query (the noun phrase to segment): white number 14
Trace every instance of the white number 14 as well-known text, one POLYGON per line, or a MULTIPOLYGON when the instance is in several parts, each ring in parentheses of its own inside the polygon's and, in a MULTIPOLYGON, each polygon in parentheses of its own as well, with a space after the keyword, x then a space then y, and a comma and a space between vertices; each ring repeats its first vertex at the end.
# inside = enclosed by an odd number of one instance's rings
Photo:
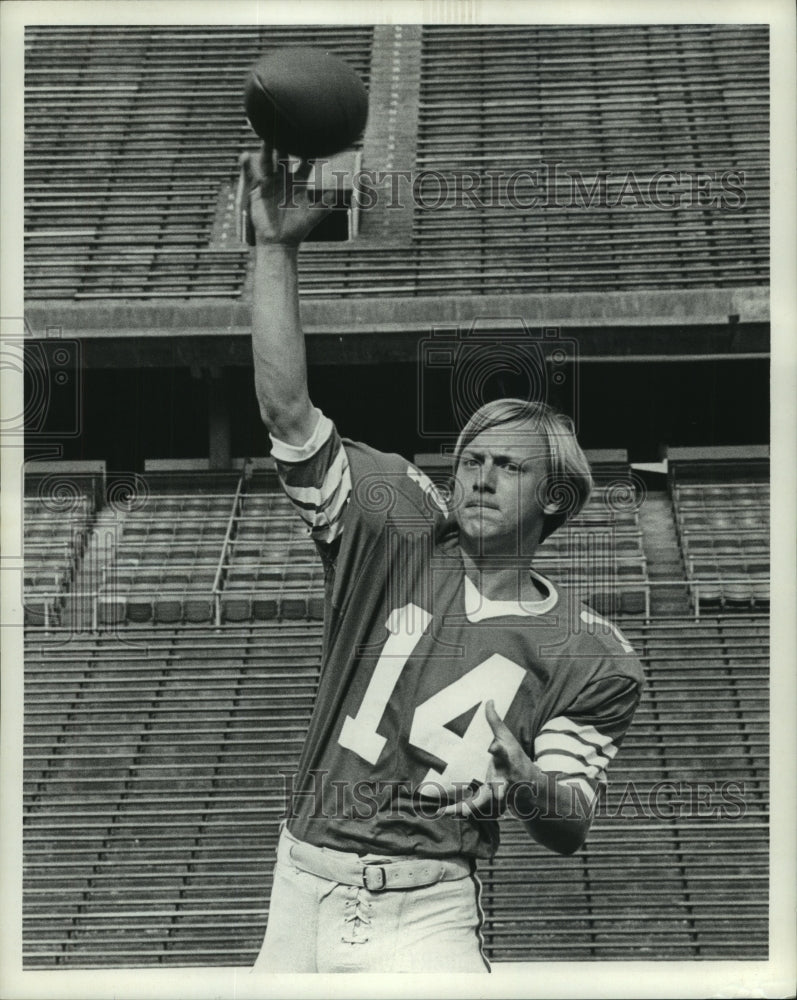
MULTIPOLYGON (((445 762, 442 772, 431 768, 424 777, 424 782, 435 782, 445 787, 485 780, 490 759, 488 748, 494 736, 484 713, 484 703, 492 698, 498 715, 504 718, 526 674, 523 668, 500 654, 494 654, 415 708, 408 742, 445 762), (476 704, 478 707, 463 736, 458 736, 445 726, 476 704)), ((375 765, 388 739, 376 731, 405 665, 431 621, 431 614, 410 603, 393 611, 386 624, 390 634, 384 646, 356 716, 347 716, 338 743, 375 765)))

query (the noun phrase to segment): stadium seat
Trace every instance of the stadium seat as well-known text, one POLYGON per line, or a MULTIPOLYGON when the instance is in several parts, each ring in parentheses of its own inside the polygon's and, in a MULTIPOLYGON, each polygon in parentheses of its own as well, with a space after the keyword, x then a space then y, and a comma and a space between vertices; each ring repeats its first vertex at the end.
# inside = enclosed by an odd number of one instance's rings
POLYGON ((158 597, 155 601, 154 606, 154 618, 158 623, 171 624, 178 622, 182 619, 183 611, 183 600, 180 598, 158 597))
POLYGON ((766 484, 720 483, 679 484, 676 480, 673 490, 673 503, 684 560, 692 586, 693 597, 696 607, 721 605, 729 610, 748 611, 754 605, 756 590, 760 593, 763 604, 768 585, 756 586, 756 578, 769 577, 769 568, 765 560, 769 550, 768 513, 769 492, 766 484), (750 567, 756 558, 760 559, 753 574, 750 567))
POLYGON ((127 614, 127 603, 125 599, 114 599, 104 595, 100 595, 98 602, 98 617, 100 626, 115 625, 124 621, 127 614))
POLYGON ((132 591, 127 595, 126 604, 126 608, 127 618, 132 622, 141 623, 150 621, 153 617, 153 598, 150 596, 139 595, 132 591))
MULTIPOLYGON (((254 626, 194 627, 161 625, 121 638, 101 634, 32 644, 28 651, 25 739, 25 953, 30 967, 51 967, 55 961, 96 967, 120 962, 172 964, 251 964, 262 938, 284 787, 280 774, 295 769, 317 684, 322 628, 319 622, 271 622, 254 626)), ((625 625, 626 633, 641 654, 647 677, 643 703, 610 774, 609 788, 586 845, 570 858, 557 857, 532 843, 514 819, 501 820, 502 848, 495 860, 481 865, 487 953, 494 961, 619 958, 691 959, 761 955, 767 941, 767 622, 738 614, 697 622, 678 620, 625 625), (712 806, 720 807, 722 781, 740 782, 744 817, 726 820, 678 816, 679 795, 687 809, 690 786, 698 780, 711 785, 712 806), (643 803, 665 781, 658 800, 673 811, 667 822, 626 809, 614 816, 631 780, 643 803), (530 884, 535 890, 535 907, 526 906, 530 884)))
POLYGON ((252 602, 252 614, 256 621, 274 621, 278 616, 278 600, 275 598, 265 598, 255 597, 252 602))
MULTIPOLYGON (((233 622, 251 621, 253 614, 252 600, 248 597, 244 596, 237 596, 227 591, 222 598, 222 613, 224 621, 233 622)), ((267 615, 261 614, 256 616, 262 619, 275 617, 275 615, 267 615)))
POLYGON ((184 611, 185 621, 189 623, 202 623, 211 621, 213 617, 214 609, 213 601, 208 598, 196 598, 186 595, 184 602, 184 611))

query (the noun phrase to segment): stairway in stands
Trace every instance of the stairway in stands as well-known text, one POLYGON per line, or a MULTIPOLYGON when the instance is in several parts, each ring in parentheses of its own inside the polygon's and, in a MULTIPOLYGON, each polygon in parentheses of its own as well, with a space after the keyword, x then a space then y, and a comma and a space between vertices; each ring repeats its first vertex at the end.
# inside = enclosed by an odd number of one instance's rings
POLYGON ((685 580, 685 572, 675 529, 671 501, 666 493, 650 491, 640 506, 639 517, 651 591, 651 612, 654 618, 689 615, 690 609, 686 583, 682 586, 668 586, 661 583, 657 586, 657 581, 685 580))
POLYGON ((117 506, 106 505, 97 514, 70 592, 66 600, 63 615, 63 625, 76 633, 85 633, 95 628, 93 598, 102 582, 104 570, 111 565, 118 540, 121 535, 121 522, 126 513, 117 506))

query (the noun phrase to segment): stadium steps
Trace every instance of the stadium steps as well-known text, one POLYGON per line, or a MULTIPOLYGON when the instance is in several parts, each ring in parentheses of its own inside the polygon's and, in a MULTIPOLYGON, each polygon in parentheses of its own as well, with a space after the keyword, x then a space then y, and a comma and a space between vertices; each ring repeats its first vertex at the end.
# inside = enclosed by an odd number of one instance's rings
MULTIPOLYGON (((375 25, 369 97, 369 124, 364 137, 362 156, 366 169, 377 167, 410 176, 416 165, 420 76, 421 26, 417 24, 375 25)), ((407 246, 412 240, 413 206, 411 197, 393 197, 385 187, 374 204, 360 213, 357 245, 364 246, 366 241, 384 246, 407 246)))
MULTIPOLYGON (((274 847, 285 791, 282 774, 295 767, 311 710, 320 657, 319 623, 214 629, 128 628, 122 636, 27 636, 24 812, 24 946, 26 968, 250 964, 257 953, 265 924, 274 847)), ((496 861, 483 866, 487 949, 494 960, 763 957, 766 950, 767 796, 767 621, 762 617, 629 623, 626 629, 644 661, 648 685, 636 720, 617 761, 587 845, 571 858, 559 858, 532 844, 515 820, 502 820, 504 843, 496 861)))
POLYGON ((241 81, 254 58, 271 44, 318 44, 344 55, 370 86, 371 63, 379 69, 370 137, 364 143, 365 170, 403 169, 405 152, 422 182, 402 193, 401 222, 393 233, 383 185, 373 215, 363 212, 363 245, 314 246, 300 254, 301 295, 328 298, 718 287, 765 285, 768 277, 767 54, 765 33, 751 26, 626 26, 622 32, 599 27, 442 25, 405 28, 399 44, 395 26, 352 26, 182 27, 31 27, 26 34, 26 298, 82 300, 240 299, 252 277, 248 251, 218 238, 233 229, 228 191, 235 182, 238 154, 253 138, 241 110, 241 81), (567 204, 573 193, 572 171, 589 188, 596 174, 607 172, 616 198, 630 163, 637 169, 643 194, 660 167, 690 175, 744 171, 744 202, 724 212, 694 204, 689 181, 663 192, 689 204, 658 212, 647 205, 567 204), (546 186, 521 179, 514 203, 505 193, 512 171, 538 169, 544 162, 561 164, 560 177, 546 186), (477 192, 475 204, 454 177, 483 181, 494 175, 500 183, 477 192), (545 196, 555 191, 566 203, 545 206, 545 196), (419 70, 418 79, 400 75, 407 68, 419 70))
POLYGON ((689 614, 690 608, 686 587, 656 586, 656 579, 672 581, 685 579, 685 572, 674 524, 671 504, 666 493, 648 492, 639 510, 639 523, 642 530, 644 551, 646 555, 651 597, 651 611, 654 617, 665 617, 689 614))
POLYGON ((95 517, 94 499, 84 488, 79 479, 71 475, 46 477, 38 483, 36 496, 25 496, 23 533, 24 545, 24 613, 26 625, 58 626, 67 623, 69 595, 74 588, 76 575, 95 517), (52 488, 47 490, 48 481, 52 488))
POLYGON ((64 623, 76 632, 83 632, 95 629, 97 624, 94 620, 92 595, 96 593, 101 582, 103 569, 112 563, 116 546, 121 535, 126 512, 121 506, 109 504, 101 508, 97 514, 75 577, 74 584, 67 598, 64 611, 64 623))

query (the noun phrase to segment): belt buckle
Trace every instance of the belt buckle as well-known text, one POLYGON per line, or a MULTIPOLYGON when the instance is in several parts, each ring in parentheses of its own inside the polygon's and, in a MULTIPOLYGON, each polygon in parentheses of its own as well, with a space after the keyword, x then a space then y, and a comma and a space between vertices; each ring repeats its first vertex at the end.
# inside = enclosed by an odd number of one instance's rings
POLYGON ((386 889, 387 879, 385 868, 377 863, 369 862, 364 865, 362 871, 362 877, 363 885, 368 891, 377 892, 382 891, 386 889), (372 883, 370 875, 378 876, 376 881, 372 883))

